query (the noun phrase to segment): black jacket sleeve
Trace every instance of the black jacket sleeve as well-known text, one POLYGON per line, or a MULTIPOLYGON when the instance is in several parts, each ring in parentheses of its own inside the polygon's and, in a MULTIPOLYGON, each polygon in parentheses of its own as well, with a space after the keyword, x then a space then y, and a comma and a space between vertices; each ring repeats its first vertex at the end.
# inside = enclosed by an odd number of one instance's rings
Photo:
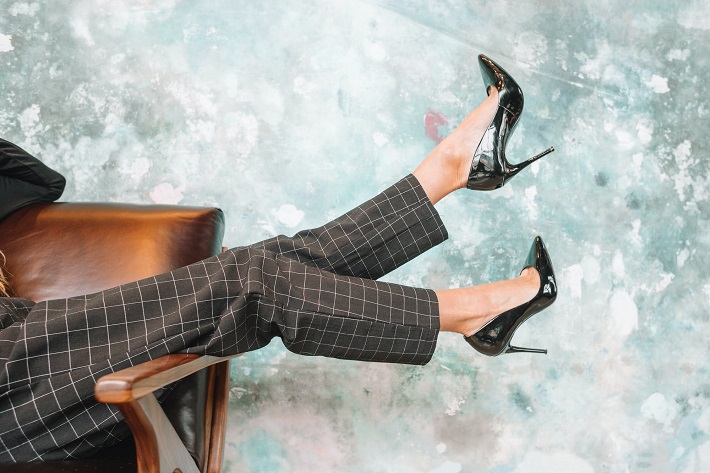
POLYGON ((63 192, 66 182, 62 175, 46 166, 40 161, 19 147, 8 141, 0 138, 0 221, 22 206, 35 202, 50 202, 59 198, 63 192))

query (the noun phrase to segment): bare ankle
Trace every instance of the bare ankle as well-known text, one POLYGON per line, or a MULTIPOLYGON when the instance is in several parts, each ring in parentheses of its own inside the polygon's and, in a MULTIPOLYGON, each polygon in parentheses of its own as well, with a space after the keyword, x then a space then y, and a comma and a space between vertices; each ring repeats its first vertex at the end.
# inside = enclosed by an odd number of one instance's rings
POLYGON ((468 182, 473 157, 478 146, 497 109, 497 90, 493 88, 489 91, 490 96, 464 119, 455 130, 451 133, 440 143, 429 154, 413 173, 421 183, 430 200, 435 203, 450 193, 458 189, 465 188, 468 182))
POLYGON ((457 289, 435 291, 439 301, 440 320, 441 330, 459 333, 469 336, 476 332, 491 320, 500 314, 519 306, 533 299, 539 288, 539 275, 535 268, 529 267, 524 269, 517 278, 510 280, 457 289))

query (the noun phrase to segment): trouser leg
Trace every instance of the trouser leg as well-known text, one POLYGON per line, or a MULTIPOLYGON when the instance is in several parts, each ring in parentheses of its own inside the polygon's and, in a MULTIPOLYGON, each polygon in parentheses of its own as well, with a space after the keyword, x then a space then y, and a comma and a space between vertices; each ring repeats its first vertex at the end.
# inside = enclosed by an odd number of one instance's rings
POLYGON ((301 231, 292 237, 280 236, 249 246, 278 253, 301 262, 333 273, 377 279, 434 246, 447 239, 447 232, 437 212, 416 178, 410 174, 381 193, 338 218, 318 228, 301 231))
POLYGON ((231 315, 218 317, 219 324, 209 339, 202 338, 203 344, 187 351, 220 355, 255 349, 264 346, 274 336, 280 337, 288 349, 300 354, 325 356, 356 360, 407 363, 427 363, 433 352, 439 327, 437 299, 433 291, 366 279, 339 275, 304 264, 279 254, 249 248, 232 250, 210 262, 200 276, 212 280, 209 284, 212 295, 223 293, 229 302, 220 312, 231 315), (232 278, 238 279, 243 288, 239 295, 230 295, 232 289, 227 281, 232 278), (218 281, 226 274, 225 285, 218 281))

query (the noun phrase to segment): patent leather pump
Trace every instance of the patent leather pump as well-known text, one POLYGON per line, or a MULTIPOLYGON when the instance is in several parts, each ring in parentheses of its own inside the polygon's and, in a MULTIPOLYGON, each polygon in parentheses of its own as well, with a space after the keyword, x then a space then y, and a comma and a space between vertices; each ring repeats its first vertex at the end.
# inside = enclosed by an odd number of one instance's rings
POLYGON ((509 163, 506 158, 505 151, 506 145, 517 124, 523 109, 524 100, 522 91, 518 85, 506 71, 489 58, 481 54, 478 58, 483 80, 490 96, 490 86, 495 87, 498 92, 498 108, 495 115, 487 129, 484 133, 478 146, 474 153, 467 184, 467 188, 475 190, 493 190, 501 187, 510 179, 533 162, 554 151, 553 146, 521 163, 514 165, 509 163))
POLYGON ((464 338, 472 347, 481 353, 490 356, 495 356, 505 353, 527 352, 532 353, 547 353, 546 349, 538 349, 515 347, 510 344, 514 333, 526 320, 549 306, 555 301, 557 294, 557 289, 555 277, 550 259, 542 240, 538 235, 534 241, 527 258, 523 269, 533 267, 537 270, 540 278, 540 284, 537 294, 529 301, 497 316, 472 335, 464 338))

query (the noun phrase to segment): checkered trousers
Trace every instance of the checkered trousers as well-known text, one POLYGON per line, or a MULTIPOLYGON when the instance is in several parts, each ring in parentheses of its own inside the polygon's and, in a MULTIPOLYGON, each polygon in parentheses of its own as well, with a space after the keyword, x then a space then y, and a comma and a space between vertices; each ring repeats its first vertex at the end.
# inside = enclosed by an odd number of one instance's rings
POLYGON ((320 228, 303 231, 290 238, 281 236, 246 247, 239 247, 181 269, 86 296, 28 304, 24 322, 11 324, 0 331, 0 462, 81 457, 127 436, 127 429, 116 409, 93 400, 93 386, 100 376, 170 353, 229 355, 258 349, 277 336, 294 353, 368 361, 424 364, 432 357, 439 328, 437 299, 433 291, 373 281, 447 238, 445 227, 415 177, 410 175, 369 201, 320 228))

